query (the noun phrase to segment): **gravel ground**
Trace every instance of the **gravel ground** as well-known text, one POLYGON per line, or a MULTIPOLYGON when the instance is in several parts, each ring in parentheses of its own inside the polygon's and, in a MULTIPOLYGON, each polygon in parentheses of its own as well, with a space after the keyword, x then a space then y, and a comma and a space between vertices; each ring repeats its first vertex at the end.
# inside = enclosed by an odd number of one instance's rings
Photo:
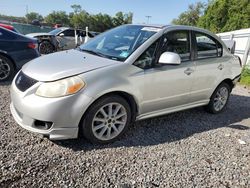
POLYGON ((218 115, 212 115, 205 112, 200 108, 172 114, 135 123, 121 140, 109 145, 101 146, 88 144, 84 139, 53 142, 42 138, 19 127, 14 121, 9 110, 10 99, 9 94, 9 85, 0 86, 0 133, 1 137, 0 146, 0 187, 124 187, 240 187, 250 187, 250 91, 240 86, 235 87, 226 111, 218 115))

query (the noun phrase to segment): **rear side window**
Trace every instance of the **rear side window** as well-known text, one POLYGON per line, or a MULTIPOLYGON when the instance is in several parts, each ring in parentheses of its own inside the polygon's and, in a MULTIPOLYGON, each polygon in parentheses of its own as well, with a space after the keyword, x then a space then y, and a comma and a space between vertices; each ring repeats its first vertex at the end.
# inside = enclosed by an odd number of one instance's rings
POLYGON ((13 33, 7 30, 0 28, 0 39, 3 40, 12 40, 16 38, 16 37, 15 33, 13 33))
POLYGON ((172 31, 170 32, 169 32, 163 36, 163 44, 161 48, 162 49, 162 53, 167 52, 172 52, 176 53, 180 55, 182 61, 186 61, 190 60, 191 53, 190 52, 190 44, 189 35, 189 31, 172 31))
POLYGON ((196 32, 195 35, 196 44, 197 48, 197 59, 212 58, 217 57, 221 57, 222 55, 222 46, 218 41, 211 37, 205 34, 196 32))

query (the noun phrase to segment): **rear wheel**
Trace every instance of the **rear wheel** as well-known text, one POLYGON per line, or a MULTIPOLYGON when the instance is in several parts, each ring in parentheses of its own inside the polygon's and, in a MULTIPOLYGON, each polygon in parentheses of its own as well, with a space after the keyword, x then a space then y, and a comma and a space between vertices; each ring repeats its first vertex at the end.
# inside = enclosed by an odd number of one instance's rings
POLYGON ((86 113, 83 121, 81 126, 84 137, 88 139, 91 143, 101 143, 103 144, 112 142, 116 140, 124 133, 128 126, 131 119, 131 112, 130 107, 126 100, 121 97, 117 96, 108 96, 102 98, 94 103, 86 113))
POLYGON ((15 73, 15 69, 13 64, 11 60, 4 56, 0 55, 0 81, 8 81, 12 79, 15 73))
POLYGON ((54 46, 48 41, 42 41, 39 45, 39 52, 42 54, 47 54, 55 52, 54 51, 54 46))
POLYGON ((227 83, 223 83, 218 86, 210 99, 210 101, 208 105, 206 107, 207 111, 214 114, 221 113, 219 112, 223 111, 226 106, 228 102, 231 90, 230 86, 227 83))

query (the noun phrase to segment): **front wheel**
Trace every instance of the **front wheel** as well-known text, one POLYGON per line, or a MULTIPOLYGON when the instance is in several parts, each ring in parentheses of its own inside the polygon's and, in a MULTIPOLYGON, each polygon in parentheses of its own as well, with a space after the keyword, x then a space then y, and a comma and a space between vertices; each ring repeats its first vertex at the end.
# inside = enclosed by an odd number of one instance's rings
POLYGON ((54 52, 54 46, 48 41, 42 41, 39 45, 39 52, 42 54, 49 54, 54 52))
POLYGON ((86 113, 83 120, 81 125, 80 125, 82 129, 82 133, 90 142, 95 143, 99 143, 103 144, 110 143, 116 140, 124 133, 128 126, 130 122, 131 118, 131 112, 130 107, 126 100, 121 97, 117 96, 106 96, 95 102, 86 113))
POLYGON ((226 83, 221 83, 216 89, 212 96, 211 96, 209 104, 206 107, 207 111, 211 113, 216 114, 222 112, 226 106, 228 102, 231 90, 229 85, 226 83))

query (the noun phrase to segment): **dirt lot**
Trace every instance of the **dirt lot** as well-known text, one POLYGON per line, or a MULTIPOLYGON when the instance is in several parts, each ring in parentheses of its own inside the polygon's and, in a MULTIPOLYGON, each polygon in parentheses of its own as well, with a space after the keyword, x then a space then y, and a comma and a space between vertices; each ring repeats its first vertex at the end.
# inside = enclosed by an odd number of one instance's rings
POLYGON ((19 127, 14 121, 9 110, 10 99, 9 94, 9 85, 2 85, 0 89, 0 134, 1 138, 0 145, 0 187, 125 187, 246 187, 250 187, 250 91, 240 86, 235 88, 226 111, 218 115, 212 115, 207 113, 201 108, 186 111, 135 123, 121 140, 110 145, 100 146, 88 144, 84 139, 54 142, 42 138, 19 127))

